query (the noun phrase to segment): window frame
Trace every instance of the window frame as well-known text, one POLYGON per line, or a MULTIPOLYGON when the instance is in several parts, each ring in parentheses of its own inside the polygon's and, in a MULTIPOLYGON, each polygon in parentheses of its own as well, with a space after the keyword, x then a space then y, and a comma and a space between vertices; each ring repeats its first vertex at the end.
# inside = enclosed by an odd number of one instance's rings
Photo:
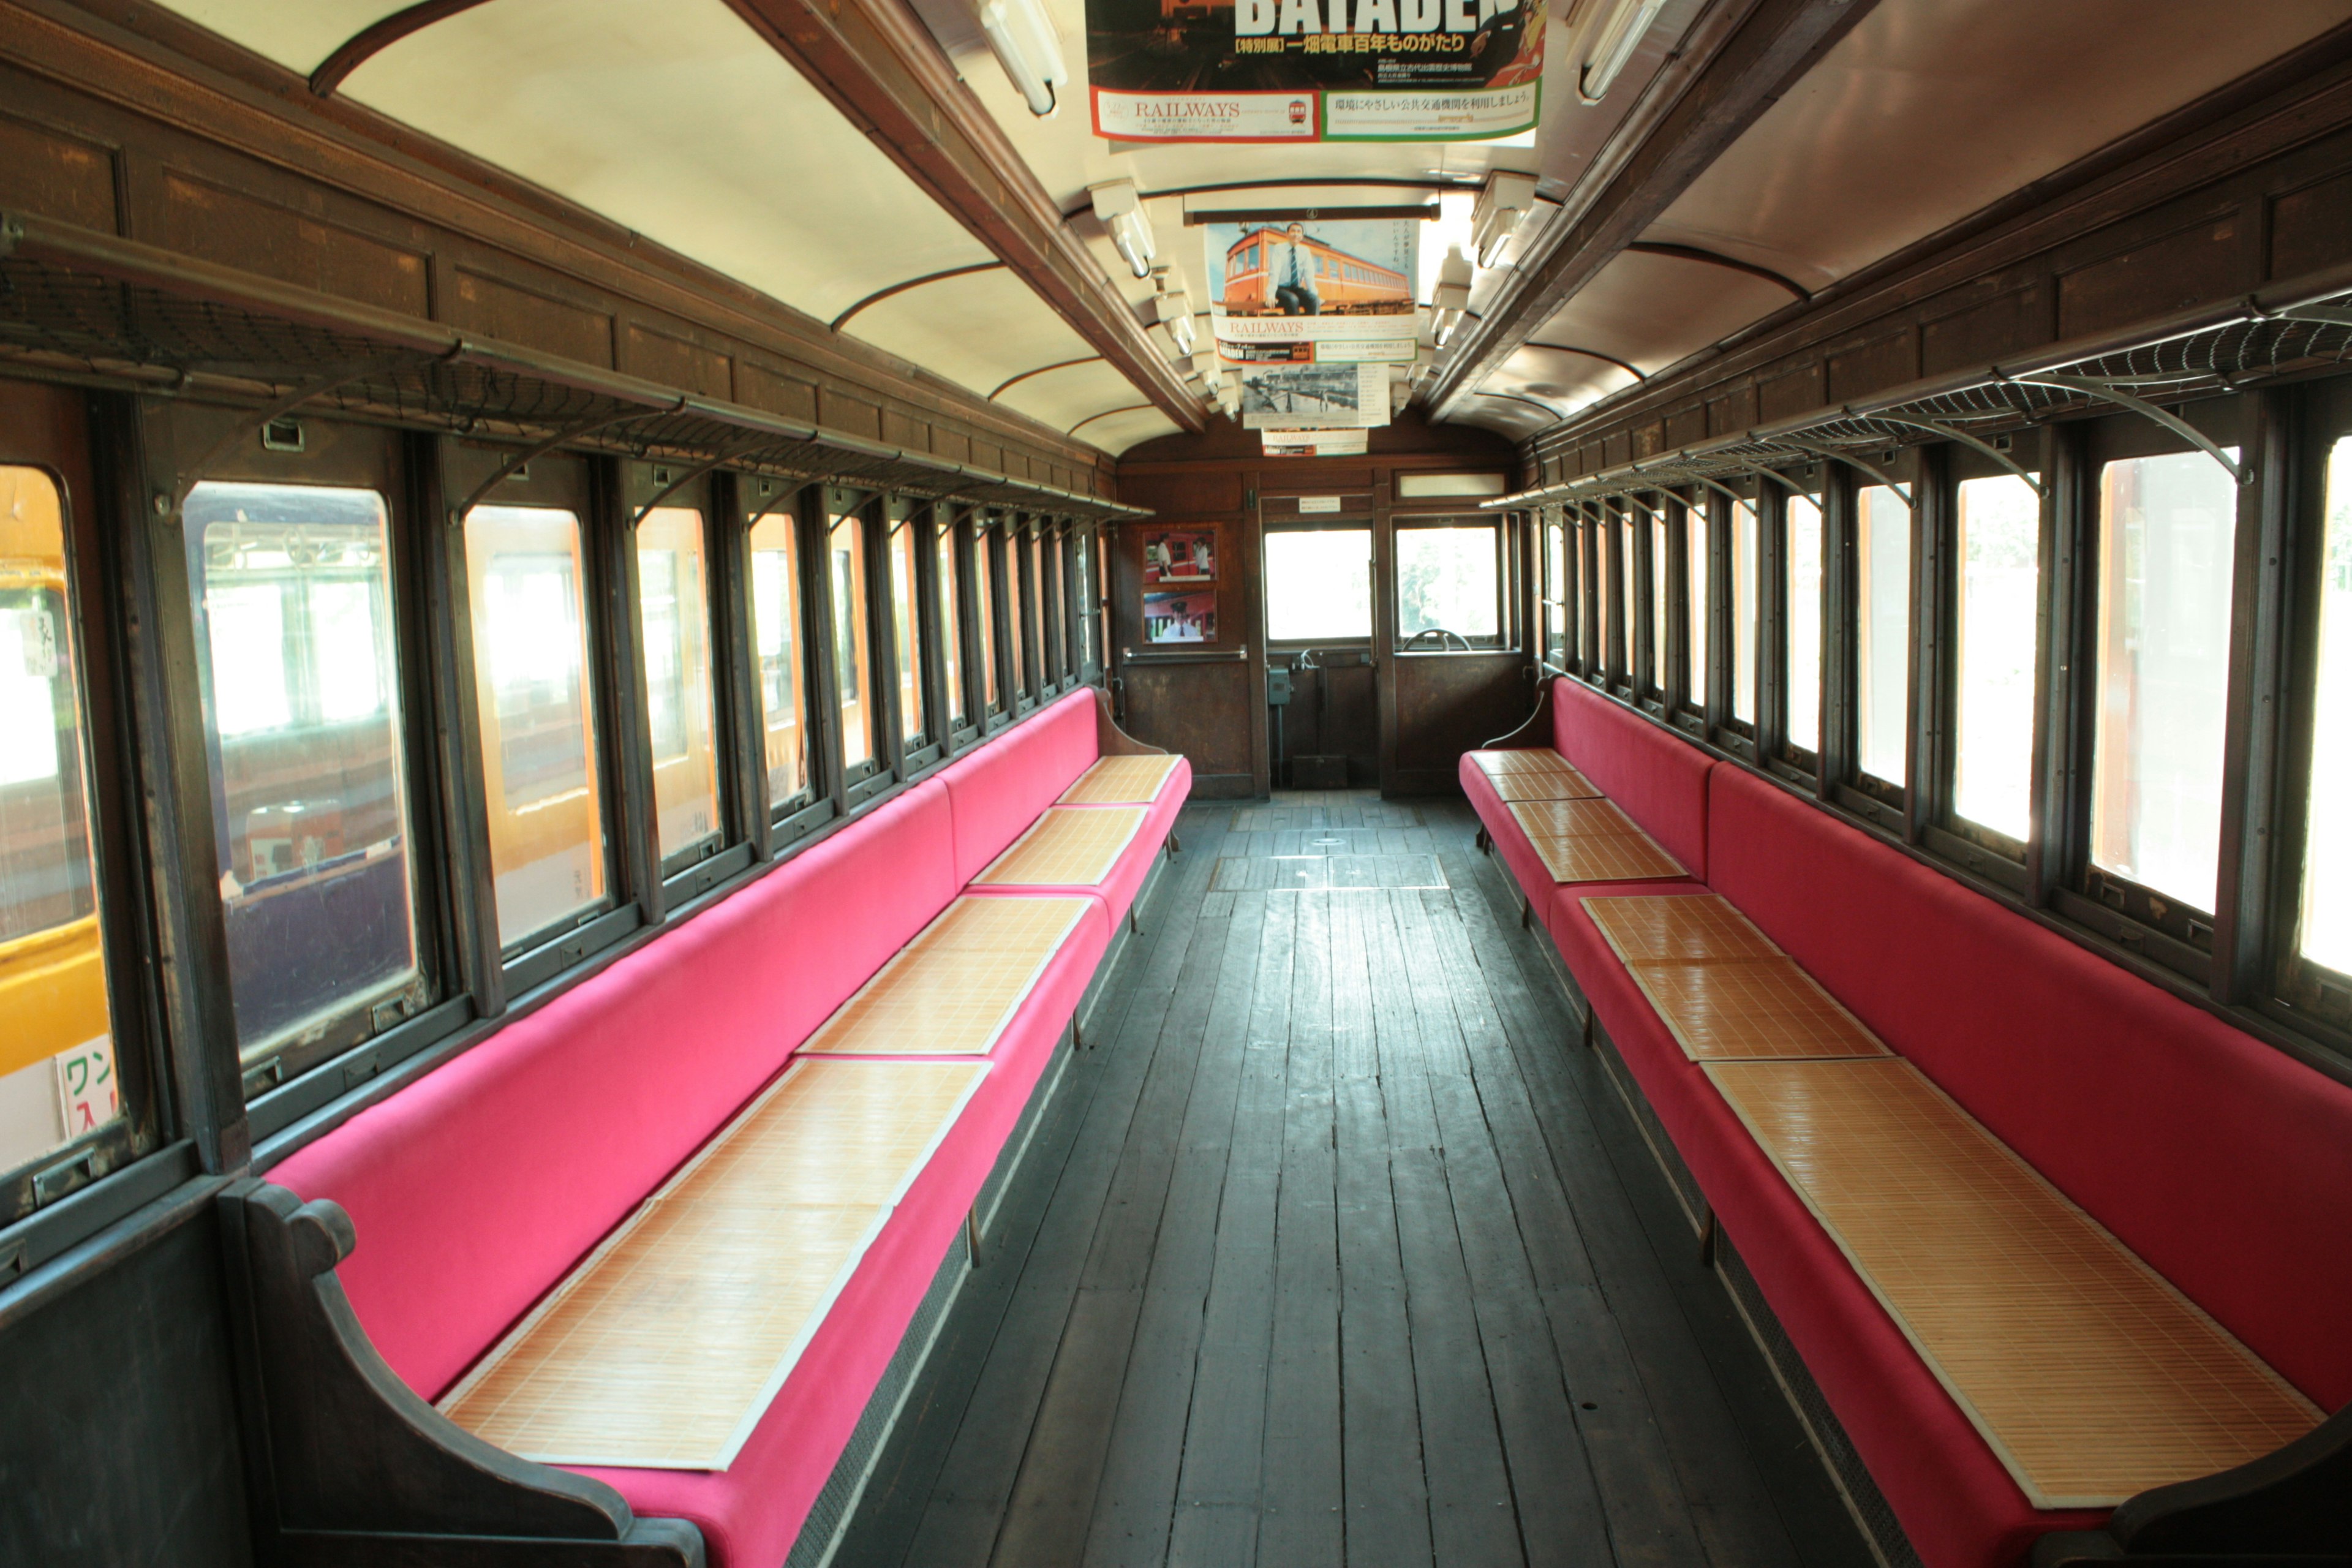
MULTIPOLYGON (((1794 673, 1792 640, 1796 624, 1791 592, 1790 501, 1802 497, 1819 509, 1822 519, 1821 634, 1817 679, 1824 684, 1831 668, 1834 606, 1827 601, 1832 584, 1831 517, 1837 488, 1833 476, 1823 474, 1825 465, 1818 462, 1799 468, 1800 480, 1769 469, 1780 485, 1769 515, 1759 512, 1759 608, 1771 612, 1759 665, 1759 723, 1770 746, 1759 748, 1769 758, 1772 771, 1816 794, 1822 773, 1821 750, 1797 745, 1789 733, 1794 673)), ((1816 689, 1817 739, 1831 734, 1826 690, 1816 689)))
POLYGON ((934 559, 932 587, 928 596, 934 608, 934 646, 940 649, 939 689, 943 702, 952 694, 954 706, 961 708, 961 722, 945 705, 940 710, 947 731, 944 753, 952 756, 978 740, 987 720, 979 688, 972 606, 973 594, 971 531, 966 525, 973 509, 942 501, 929 508, 930 547, 934 559), (935 612, 940 600, 935 559, 940 543, 946 544, 953 570, 950 585, 955 601, 955 669, 947 669, 945 629, 935 612))
POLYGON ((837 812, 833 732, 836 722, 820 697, 830 689, 824 665, 827 638, 813 561, 818 552, 809 519, 823 508, 811 502, 812 487, 797 480, 746 476, 737 481, 730 557, 739 562, 736 581, 726 595, 745 626, 744 647, 736 663, 747 686, 748 747, 762 807, 765 856, 773 857, 833 818, 837 812), (771 514, 791 518, 798 601, 796 627, 802 645, 801 719, 810 764, 806 789, 781 804, 772 801, 765 772, 765 708, 761 695, 751 536, 757 525, 771 514))
MULTIPOLYGON (((1394 656, 1417 658, 1443 652, 1458 657, 1521 651, 1516 626, 1511 527, 1503 513, 1452 512, 1390 514, 1390 557, 1394 563, 1388 586, 1387 614, 1391 626, 1391 651, 1394 656), (1444 529, 1476 529, 1491 534, 1496 586, 1495 633, 1475 637, 1457 633, 1469 644, 1467 649, 1452 647, 1440 638, 1435 646, 1414 646, 1402 630, 1402 542, 1406 534, 1444 529)), ((1376 591, 1373 616, 1375 642, 1383 614, 1376 591)), ((1376 562, 1381 531, 1377 518, 1372 524, 1376 562)))
POLYGON ((936 557, 931 552, 930 502, 889 496, 882 504, 880 539, 881 572, 876 597, 889 633, 887 655, 892 667, 889 706, 897 778, 906 781, 942 759, 947 752, 942 731, 934 589, 936 557), (915 687, 924 710, 922 729, 912 733, 903 709, 906 671, 898 668, 898 616, 903 612, 912 616, 908 644, 916 660, 915 687), (909 590, 913 603, 901 607, 892 586, 890 551, 902 532, 911 544, 909 590))
MULTIPOLYGON (((670 854, 661 853, 656 826, 653 841, 665 899, 690 897, 713 884, 719 874, 711 863, 724 858, 731 870, 749 863, 751 854, 740 784, 741 742, 734 718, 738 661, 730 656, 730 629, 725 611, 728 530, 722 521, 724 500, 714 475, 684 479, 677 465, 629 461, 623 468, 624 520, 627 533, 626 591, 631 606, 633 632, 640 624, 643 584, 637 534, 654 508, 692 510, 699 515, 703 538, 705 629, 710 670, 712 768, 716 797, 716 826, 710 833, 670 854)), ((659 805, 651 745, 650 670, 640 634, 634 636, 635 721, 644 744, 647 811, 658 814, 659 805)))
POLYGON ((1905 507, 1908 554, 1902 584, 1906 605, 1903 692, 1904 779, 1889 780, 1866 772, 1862 758, 1862 702, 1866 641, 1860 616, 1864 603, 1864 564, 1870 549, 1864 538, 1862 497, 1872 489, 1885 488, 1878 478, 1842 462, 1828 464, 1828 489, 1836 504, 1824 511, 1824 577, 1822 749, 1820 770, 1832 797, 1848 809, 1899 834, 1910 821, 1913 781, 1920 776, 1922 627, 1935 627, 1922 584, 1923 569, 1932 566, 1931 516, 1935 510, 1930 467, 1915 447, 1872 451, 1865 459, 1910 494, 1907 506, 1898 491, 1894 504, 1905 507))

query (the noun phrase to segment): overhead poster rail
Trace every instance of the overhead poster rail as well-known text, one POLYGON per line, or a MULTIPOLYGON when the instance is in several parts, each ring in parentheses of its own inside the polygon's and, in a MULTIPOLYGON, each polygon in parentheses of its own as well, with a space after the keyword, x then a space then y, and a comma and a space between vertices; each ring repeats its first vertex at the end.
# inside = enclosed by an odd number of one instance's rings
POLYGON ((1510 135, 1533 128, 1539 119, 1545 0, 1087 0, 1090 97, 1094 132, 1108 139, 1145 142, 1469 141, 1510 135))

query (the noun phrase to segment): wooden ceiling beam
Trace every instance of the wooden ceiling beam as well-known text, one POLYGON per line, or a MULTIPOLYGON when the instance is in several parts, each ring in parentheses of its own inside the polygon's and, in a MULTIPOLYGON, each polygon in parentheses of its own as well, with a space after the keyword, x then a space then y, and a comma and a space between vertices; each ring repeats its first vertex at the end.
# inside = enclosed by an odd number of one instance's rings
POLYGON ((1440 418, 1449 413, 1613 259, 1632 246, 1708 166, 1832 45, 1874 8, 1876 0, 1717 0, 1697 20, 1584 179, 1570 191, 1560 214, 1550 220, 1431 391, 1430 405, 1440 418))
POLYGON ((1206 426, 1202 402, 1150 336, 1135 308, 1120 295, 992 118, 962 82, 928 29, 903 0, 727 0, 730 6, 930 195, 1035 290, 1091 346, 1182 427, 1197 433, 1206 426))

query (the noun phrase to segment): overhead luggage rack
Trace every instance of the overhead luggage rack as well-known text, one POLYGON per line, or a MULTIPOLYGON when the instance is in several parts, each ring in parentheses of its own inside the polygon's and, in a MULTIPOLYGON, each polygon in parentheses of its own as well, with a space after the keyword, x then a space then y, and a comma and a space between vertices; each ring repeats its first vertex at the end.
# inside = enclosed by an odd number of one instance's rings
MULTIPOLYGON (((2352 289, 2342 268, 2270 289, 2221 309, 2145 328, 2125 338, 2064 345, 2032 357, 1914 384, 1870 401, 1851 403, 1481 503, 1486 509, 1511 509, 1601 499, 1725 479, 1827 458, 1867 464, 1875 453, 1935 437, 1956 439, 2001 456, 1990 439, 2054 416, 2109 404, 2133 409, 2214 450, 2165 406, 2242 390, 2352 363, 2352 289)), ((2239 478, 2238 467, 2214 451, 2215 458, 2239 478)))
POLYGON ((479 437, 556 445, 874 489, 925 500, 955 500, 1096 521, 1148 515, 1107 500, 818 426, 399 315, 31 216, 0 213, 0 366, 15 374, 153 394, 197 393, 275 412, 308 407, 479 437))

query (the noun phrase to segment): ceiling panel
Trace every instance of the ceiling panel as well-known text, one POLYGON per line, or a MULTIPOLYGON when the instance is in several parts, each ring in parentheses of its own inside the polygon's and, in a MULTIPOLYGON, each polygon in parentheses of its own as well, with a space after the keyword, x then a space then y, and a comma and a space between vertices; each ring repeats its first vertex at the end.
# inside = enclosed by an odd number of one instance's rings
POLYGON ((1005 392, 998 402, 1064 431, 1091 416, 1148 401, 1123 374, 1105 362, 1097 360, 1045 372, 1024 381, 1005 392))
POLYGON ((344 89, 355 100, 603 214, 672 248, 827 321, 881 286, 992 258, 719 0, 498 0, 440 22, 362 65, 344 89))
POLYGON ((845 322, 843 331, 986 396, 1007 379, 1028 370, 1091 354, 1094 351, 1015 274, 1003 268, 919 284, 866 308, 845 322))
POLYGON ((1555 416, 1517 398, 1478 391, 1464 398, 1456 420, 1491 429, 1514 439, 1522 439, 1535 435, 1557 422, 1555 416))
POLYGON ((1087 424, 1076 432, 1076 438, 1097 446, 1114 457, 1144 441, 1177 432, 1180 427, 1166 414, 1156 408, 1143 408, 1108 414, 1087 424))
POLYGON ((1730 268, 1681 258, 1627 251, 1613 259, 1532 336, 1532 342, 1591 350, 1631 363, 1647 376, 1794 301, 1794 295, 1780 286, 1730 268))
POLYGON ((407 0, 163 0, 169 7, 189 20, 219 34, 278 64, 307 76, 348 39, 386 16, 409 7, 407 0))
POLYGON ((1633 374, 1605 360, 1575 352, 1530 344, 1520 348, 1478 384, 1482 393, 1510 394, 1541 403, 1565 416, 1636 383, 1633 374))
POLYGON ((2007 0, 1883 0, 1678 199, 1644 237, 1695 245, 1763 264, 1813 290, 1976 211, 2352 16, 2352 0, 2273 0, 2226 5, 2209 0, 2064 0, 2061 5, 2007 0))

